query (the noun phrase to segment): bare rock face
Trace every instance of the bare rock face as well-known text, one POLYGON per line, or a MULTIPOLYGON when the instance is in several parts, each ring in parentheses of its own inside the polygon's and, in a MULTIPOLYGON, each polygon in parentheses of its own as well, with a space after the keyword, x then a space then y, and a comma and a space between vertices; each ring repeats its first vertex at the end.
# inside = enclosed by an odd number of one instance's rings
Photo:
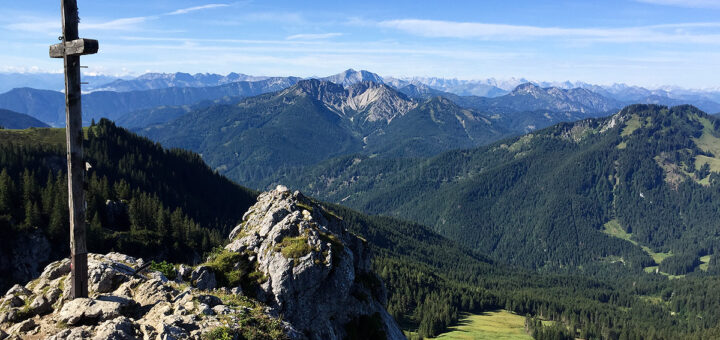
POLYGON ((385 310, 386 292, 381 280, 371 271, 369 250, 362 239, 348 232, 341 218, 297 192, 291 193, 282 185, 274 190, 260 195, 257 202, 245 215, 242 223, 230 233, 231 242, 225 249, 242 254, 254 262, 256 267, 265 277, 256 294, 260 300, 268 304, 276 315, 282 315, 298 332, 298 338, 321 339, 344 339, 352 326, 369 327, 373 325, 382 325, 373 333, 376 338, 405 339, 396 323, 385 310))

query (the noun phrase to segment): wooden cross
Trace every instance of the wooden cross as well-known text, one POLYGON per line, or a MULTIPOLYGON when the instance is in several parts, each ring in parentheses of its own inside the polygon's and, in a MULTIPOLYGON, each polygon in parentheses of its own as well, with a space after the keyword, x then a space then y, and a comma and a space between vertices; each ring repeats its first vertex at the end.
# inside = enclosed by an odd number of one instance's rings
POLYGON ((67 151, 70 234, 71 264, 71 299, 88 297, 88 276, 85 219, 84 176, 85 164, 83 157, 83 139, 81 101, 81 75, 80 56, 97 53, 98 49, 98 41, 89 39, 79 39, 78 28, 79 19, 77 4, 77 0, 61 0, 62 23, 63 29, 62 43, 50 46, 50 58, 64 58, 66 111, 66 135, 67 151))

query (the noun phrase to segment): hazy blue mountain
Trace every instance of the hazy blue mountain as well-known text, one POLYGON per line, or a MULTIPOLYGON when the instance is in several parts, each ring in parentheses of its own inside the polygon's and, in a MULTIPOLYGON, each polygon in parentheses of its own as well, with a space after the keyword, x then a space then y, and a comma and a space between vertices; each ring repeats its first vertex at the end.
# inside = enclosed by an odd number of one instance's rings
MULTIPOLYGON (((299 78, 271 78, 255 82, 237 82, 214 87, 186 88, 177 87, 143 91, 121 92, 99 91, 90 93, 83 96, 83 119, 87 125, 93 118, 97 120, 102 117, 114 120, 129 112, 163 106, 173 106, 193 104, 206 100, 214 100, 226 97, 238 97, 251 96, 281 90, 295 83, 299 78)), ((25 88, 12 90, 0 95, 0 107, 14 111, 28 114, 52 126, 61 126, 64 122, 64 94, 60 92, 25 88)))
POLYGON ((437 90, 463 96, 467 96, 471 95, 487 97, 494 97, 506 94, 513 88, 522 83, 528 81, 523 79, 519 80, 513 79, 506 81, 499 81, 494 79, 478 80, 464 80, 428 77, 396 78, 388 77, 385 81, 395 87, 400 88, 410 85, 420 86, 424 85, 437 90))
MULTIPOLYGON (((64 91, 64 75, 61 73, 0 73, 0 94, 15 88, 22 88, 26 87, 38 89, 60 91, 64 91)), ((102 75, 83 75, 81 80, 90 84, 82 86, 85 90, 90 89, 97 85, 107 83, 118 79, 117 77, 102 75)), ((60 68, 63 63, 60 63, 60 68)))
POLYGON ((136 78, 127 80, 123 79, 119 79, 111 82, 89 88, 94 91, 110 91, 123 92, 160 89, 172 87, 209 87, 222 85, 236 82, 245 81, 249 82, 265 80, 271 77, 258 77, 235 73, 231 73, 225 76, 216 74, 204 73, 192 74, 178 72, 170 74, 166 73, 150 73, 142 75, 136 78))
POLYGON ((48 125, 28 115, 7 110, 0 109, 0 126, 6 129, 24 129, 32 127, 48 127, 48 125))

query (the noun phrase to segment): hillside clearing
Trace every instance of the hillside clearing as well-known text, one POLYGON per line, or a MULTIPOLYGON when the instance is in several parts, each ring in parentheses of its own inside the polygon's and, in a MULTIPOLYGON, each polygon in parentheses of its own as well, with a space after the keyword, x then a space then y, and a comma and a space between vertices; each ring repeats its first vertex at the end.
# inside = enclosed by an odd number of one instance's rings
POLYGON ((487 312, 480 314, 466 314, 456 326, 450 328, 450 331, 432 339, 458 340, 492 339, 505 340, 529 340, 533 338, 525 332, 525 317, 502 310, 500 311, 487 312))

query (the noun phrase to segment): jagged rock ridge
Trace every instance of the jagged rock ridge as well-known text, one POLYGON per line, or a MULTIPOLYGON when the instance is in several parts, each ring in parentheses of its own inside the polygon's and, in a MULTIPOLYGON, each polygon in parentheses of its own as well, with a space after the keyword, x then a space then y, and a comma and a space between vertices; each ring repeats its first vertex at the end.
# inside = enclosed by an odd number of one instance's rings
POLYGON ((368 122, 379 122, 390 123, 394 118, 405 115, 409 111, 417 107, 418 103, 399 92, 384 84, 370 81, 357 82, 346 87, 332 82, 312 79, 299 82, 296 86, 286 89, 283 94, 292 93, 298 95, 307 95, 321 102, 330 110, 343 117, 348 118, 361 124, 368 122))

